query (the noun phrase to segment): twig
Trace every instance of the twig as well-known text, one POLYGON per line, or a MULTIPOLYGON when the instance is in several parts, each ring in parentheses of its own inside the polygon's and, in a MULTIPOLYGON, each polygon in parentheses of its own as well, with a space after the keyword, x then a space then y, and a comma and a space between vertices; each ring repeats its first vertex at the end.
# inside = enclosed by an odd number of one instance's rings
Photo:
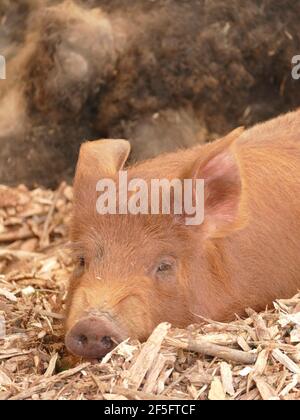
POLYGON ((187 350, 192 351, 213 357, 217 357, 224 360, 234 362, 241 364, 254 364, 257 358, 256 354, 245 352, 213 344, 203 340, 189 340, 188 342, 167 338, 167 342, 172 345, 187 350))
POLYGON ((1 248, 0 253, 0 257, 14 257, 18 259, 37 258, 42 258, 45 256, 42 254, 33 252, 18 250, 14 250, 6 249, 2 250, 1 248))
POLYGON ((26 355, 31 354, 31 351, 25 351, 24 352, 20 352, 4 354, 1 355, 0 353, 0 361, 3 360, 11 359, 17 357, 26 355))
POLYGON ((23 228, 17 231, 9 232, 4 232, 0 234, 0 243, 9 242, 14 242, 18 240, 21 240, 33 238, 35 236, 33 232, 29 229, 26 227, 27 228, 23 228))

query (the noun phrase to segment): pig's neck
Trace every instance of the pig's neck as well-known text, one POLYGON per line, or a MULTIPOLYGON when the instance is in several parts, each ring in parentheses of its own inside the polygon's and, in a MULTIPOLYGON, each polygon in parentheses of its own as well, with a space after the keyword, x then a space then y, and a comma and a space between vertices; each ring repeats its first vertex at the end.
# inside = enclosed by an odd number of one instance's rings
POLYGON ((286 291, 282 291, 279 286, 270 283, 270 276, 276 279, 275 273, 276 269, 270 270, 270 266, 266 262, 268 255, 263 245, 261 251, 258 246, 253 247, 255 232, 250 233, 247 229, 245 233, 237 233, 228 238, 211 241, 207 246, 204 255, 198 258, 200 271, 194 272, 190 298, 191 309, 195 322, 199 321, 199 316, 218 321, 229 321, 234 319, 236 314, 242 317, 245 313, 245 309, 250 307, 256 310, 260 310, 271 304, 277 297, 286 297, 286 291), (267 264, 267 268, 261 269, 267 264))
POLYGON ((201 269, 194 273, 193 278, 193 283, 191 286, 192 293, 191 297, 192 307, 192 313, 195 314, 195 322, 199 321, 199 315, 205 318, 222 321, 232 319, 235 313, 240 313, 240 304, 235 285, 238 271, 234 257, 226 252, 226 245, 224 239, 221 239, 207 242, 203 255, 197 257, 198 262, 197 267, 201 269))
MULTIPOLYGON (((201 261, 201 265, 205 268, 205 273, 201 274, 201 284, 196 286, 200 293, 195 294, 194 313, 199 313, 208 318, 221 321, 234 319, 236 314, 243 316, 247 307, 258 311, 272 306, 273 301, 282 298, 288 298, 295 294, 300 287, 300 278, 299 274, 300 264, 300 242, 297 235, 293 235, 291 228, 292 221, 286 215, 288 210, 275 216, 272 224, 268 213, 259 215, 251 220, 251 224, 244 228, 233 233, 225 238, 212 241, 207 246, 204 257, 201 261), (203 287, 203 278, 207 279, 203 287)), ((300 222, 294 217, 293 221, 295 232, 300 232, 300 222)))

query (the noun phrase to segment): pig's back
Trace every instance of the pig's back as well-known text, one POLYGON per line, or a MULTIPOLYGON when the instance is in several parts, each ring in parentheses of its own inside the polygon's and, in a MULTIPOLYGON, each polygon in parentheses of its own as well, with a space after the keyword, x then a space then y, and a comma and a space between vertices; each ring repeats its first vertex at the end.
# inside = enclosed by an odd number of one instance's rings
POLYGON ((258 125, 244 132, 239 138, 234 145, 241 170, 242 179, 248 195, 254 199, 265 198, 268 196, 276 201, 281 201, 285 194, 290 208, 299 208, 300 200, 300 110, 299 110, 258 125))
POLYGON ((299 147, 300 137, 300 108, 299 110, 283 115, 269 121, 255 125, 254 127, 247 130, 241 135, 237 141, 237 146, 243 147, 247 145, 247 147, 254 148, 264 146, 268 147, 271 146, 275 148, 278 147, 291 147, 291 145, 295 143, 295 147, 299 147))

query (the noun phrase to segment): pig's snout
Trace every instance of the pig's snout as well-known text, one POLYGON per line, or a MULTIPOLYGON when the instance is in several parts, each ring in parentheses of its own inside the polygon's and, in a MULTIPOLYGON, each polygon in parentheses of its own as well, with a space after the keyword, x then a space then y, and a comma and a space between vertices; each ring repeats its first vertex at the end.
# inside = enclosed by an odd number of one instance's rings
POLYGON ((84 318, 77 322, 66 335, 66 346, 69 351, 75 355, 89 359, 98 359, 102 357, 112 350, 113 348, 125 338, 123 334, 120 333, 120 330, 113 320, 106 317, 89 316, 91 317, 84 318))

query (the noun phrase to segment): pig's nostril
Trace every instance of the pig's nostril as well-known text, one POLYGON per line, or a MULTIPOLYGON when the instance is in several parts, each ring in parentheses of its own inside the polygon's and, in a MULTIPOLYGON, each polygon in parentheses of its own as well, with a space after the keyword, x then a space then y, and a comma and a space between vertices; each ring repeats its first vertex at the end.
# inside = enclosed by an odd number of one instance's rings
POLYGON ((118 325, 115 324, 113 320, 105 317, 89 316, 91 317, 84 318, 78 321, 66 335, 66 346, 70 352, 78 356, 90 359, 99 359, 111 351, 117 345, 122 341, 122 337, 118 325))
POLYGON ((87 344, 88 343, 88 339, 87 336, 82 334, 82 335, 79 336, 78 339, 79 344, 83 346, 87 344))
POLYGON ((114 344, 111 338, 107 336, 105 336, 101 339, 101 343, 103 347, 107 349, 111 349, 112 348, 114 344))

